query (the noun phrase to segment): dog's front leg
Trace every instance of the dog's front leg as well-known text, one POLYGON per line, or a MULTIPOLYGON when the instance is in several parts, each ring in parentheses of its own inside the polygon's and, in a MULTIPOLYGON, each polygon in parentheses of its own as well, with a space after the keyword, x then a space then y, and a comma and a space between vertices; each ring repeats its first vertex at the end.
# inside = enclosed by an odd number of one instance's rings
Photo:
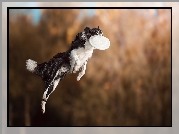
POLYGON ((80 79, 85 73, 87 62, 86 60, 84 64, 83 64, 81 72, 78 74, 77 81, 81 80, 80 79))

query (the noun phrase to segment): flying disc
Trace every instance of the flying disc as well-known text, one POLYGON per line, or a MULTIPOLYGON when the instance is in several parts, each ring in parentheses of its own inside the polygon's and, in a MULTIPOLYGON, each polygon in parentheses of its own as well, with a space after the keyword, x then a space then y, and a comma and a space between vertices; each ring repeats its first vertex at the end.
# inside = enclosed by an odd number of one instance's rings
POLYGON ((90 44, 97 49, 102 50, 108 49, 110 45, 110 43, 109 39, 103 36, 99 35, 94 35, 96 36, 91 36, 89 40, 90 44))

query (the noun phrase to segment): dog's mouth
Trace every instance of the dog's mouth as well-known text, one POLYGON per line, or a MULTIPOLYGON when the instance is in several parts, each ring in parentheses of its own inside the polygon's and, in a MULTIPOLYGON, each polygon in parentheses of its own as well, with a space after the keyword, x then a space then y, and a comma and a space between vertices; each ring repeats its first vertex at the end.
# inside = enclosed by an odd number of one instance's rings
POLYGON ((101 29, 100 31, 99 27, 97 28, 89 29, 91 28, 87 27, 83 30, 85 31, 83 32, 81 37, 84 39, 85 37, 85 40, 89 42, 94 49, 104 50, 109 48, 110 44, 110 43, 109 39, 103 36, 103 33, 101 29))

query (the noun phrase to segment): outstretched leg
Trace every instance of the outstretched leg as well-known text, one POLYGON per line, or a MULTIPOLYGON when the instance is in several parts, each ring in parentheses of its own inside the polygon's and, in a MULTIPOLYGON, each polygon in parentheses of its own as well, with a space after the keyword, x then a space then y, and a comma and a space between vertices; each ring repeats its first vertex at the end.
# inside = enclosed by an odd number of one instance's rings
POLYGON ((77 81, 81 80, 80 79, 85 73, 87 61, 86 60, 84 64, 83 64, 81 72, 78 74, 77 81))
POLYGON ((42 100, 41 103, 42 113, 45 113, 45 103, 46 105, 47 99, 48 99, 50 94, 54 91, 58 84, 60 80, 60 78, 59 78, 55 80, 54 80, 52 84, 47 88, 43 94, 42 100))
POLYGON ((41 104, 42 113, 45 113, 45 105, 47 101, 47 99, 48 99, 50 94, 54 91, 58 84, 65 76, 69 69, 66 67, 61 67, 56 73, 55 77, 53 79, 49 85, 44 91, 42 99, 41 104))

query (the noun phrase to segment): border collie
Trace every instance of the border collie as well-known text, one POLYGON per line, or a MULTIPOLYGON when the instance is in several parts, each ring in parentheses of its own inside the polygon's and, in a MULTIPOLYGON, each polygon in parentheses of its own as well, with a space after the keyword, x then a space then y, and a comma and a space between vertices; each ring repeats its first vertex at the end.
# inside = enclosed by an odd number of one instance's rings
POLYGON ((42 113, 45 113, 45 105, 49 96, 55 89, 60 81, 65 77, 67 73, 75 73, 81 69, 81 71, 78 75, 77 77, 77 81, 81 80, 80 79, 85 73, 87 62, 91 57, 94 49, 98 49, 103 50, 108 48, 110 43, 108 39, 103 36, 103 32, 99 29, 99 25, 98 28, 95 28, 91 29, 88 27, 85 28, 84 31, 77 34, 75 39, 73 40, 70 48, 65 52, 56 54, 53 58, 48 61, 49 62, 37 63, 36 61, 29 59, 26 62, 26 66, 29 71, 41 77, 44 82, 45 86, 45 87, 41 103, 42 113))

